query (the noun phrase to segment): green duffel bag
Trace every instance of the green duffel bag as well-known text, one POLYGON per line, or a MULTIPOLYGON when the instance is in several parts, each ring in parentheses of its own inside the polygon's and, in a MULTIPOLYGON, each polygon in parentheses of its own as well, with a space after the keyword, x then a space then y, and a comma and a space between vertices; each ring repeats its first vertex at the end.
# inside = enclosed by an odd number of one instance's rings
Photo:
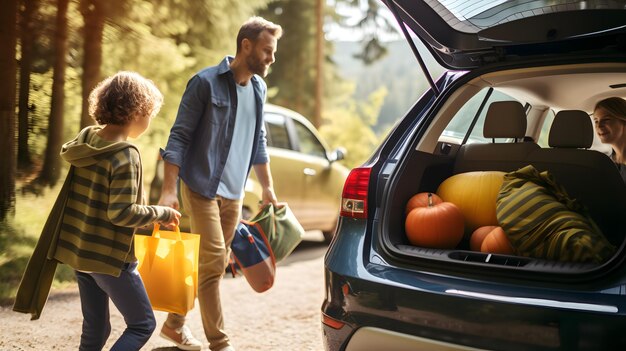
POLYGON ((260 210, 249 222, 258 223, 263 229, 266 235, 275 258, 276 263, 278 263, 290 254, 302 240, 305 231, 298 221, 289 207, 287 203, 280 203, 278 207, 271 204, 265 205, 260 210))
POLYGON ((570 198, 563 187, 559 185, 547 171, 540 173, 531 165, 506 174, 496 201, 496 213, 499 224, 507 235, 517 255, 568 262, 579 262, 600 263, 606 261, 615 253, 616 249, 604 236, 592 219, 588 216, 583 206, 574 199, 570 198))

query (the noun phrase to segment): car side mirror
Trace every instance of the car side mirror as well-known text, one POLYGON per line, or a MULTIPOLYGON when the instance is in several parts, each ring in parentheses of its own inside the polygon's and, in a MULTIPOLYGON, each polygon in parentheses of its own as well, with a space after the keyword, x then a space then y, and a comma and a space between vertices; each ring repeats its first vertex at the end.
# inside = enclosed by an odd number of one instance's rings
POLYGON ((344 159, 347 153, 346 149, 342 147, 338 147, 330 153, 329 158, 329 160, 332 164, 332 162, 339 161, 344 159))

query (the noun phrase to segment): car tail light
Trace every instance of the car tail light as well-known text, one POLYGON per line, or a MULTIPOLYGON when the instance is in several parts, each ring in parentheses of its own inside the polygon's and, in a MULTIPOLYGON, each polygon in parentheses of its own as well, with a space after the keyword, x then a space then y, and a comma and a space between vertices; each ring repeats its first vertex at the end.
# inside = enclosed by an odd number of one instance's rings
POLYGON ((346 324, 342 322, 329 316, 322 312, 322 323, 334 329, 340 329, 346 324))
POLYGON ((341 216, 356 218, 367 218, 367 203, 368 191, 371 168, 369 167, 361 167, 359 168, 354 168, 349 174, 344 185, 341 204, 341 216))

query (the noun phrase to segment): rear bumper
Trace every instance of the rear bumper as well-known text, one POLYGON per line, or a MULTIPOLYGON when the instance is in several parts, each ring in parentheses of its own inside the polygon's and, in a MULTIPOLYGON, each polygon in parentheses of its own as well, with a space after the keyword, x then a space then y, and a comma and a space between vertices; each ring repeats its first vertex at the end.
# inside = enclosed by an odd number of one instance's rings
POLYGON ((378 350, 395 351, 418 350, 441 351, 453 351, 457 350, 461 351, 474 351, 483 350, 455 344, 437 341, 433 340, 373 327, 364 327, 357 330, 352 336, 345 347, 345 351, 361 351, 378 350))

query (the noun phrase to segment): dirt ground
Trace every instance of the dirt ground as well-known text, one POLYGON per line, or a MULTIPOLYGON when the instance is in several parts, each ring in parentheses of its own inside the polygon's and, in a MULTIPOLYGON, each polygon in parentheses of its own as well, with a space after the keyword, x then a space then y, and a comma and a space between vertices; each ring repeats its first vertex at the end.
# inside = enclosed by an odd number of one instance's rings
MULTIPOLYGON (((236 278, 226 275, 221 286, 222 299, 225 316, 226 329, 236 350, 281 350, 314 351, 323 350, 321 335, 320 310, 324 292, 323 281, 323 256, 327 247, 314 233, 313 240, 303 241, 290 257, 279 264, 274 285, 269 291, 260 294, 253 291, 242 275, 236 278)), ((10 306, 0 306, 0 351, 18 350, 25 351, 76 350, 79 343, 82 318, 77 288, 73 287, 59 291, 52 291, 41 318, 36 321, 30 321, 30 316, 12 311, 10 306)), ((166 317, 165 312, 155 312, 158 324, 157 329, 149 341, 142 350, 164 351, 175 350, 168 341, 161 339, 158 335, 159 329, 166 317)), ((107 351, 124 329, 124 322, 114 306, 111 306, 111 322, 113 330, 105 348, 107 351)), ((208 350, 208 346, 203 334, 198 307, 188 314, 188 324, 194 335, 205 343, 203 350, 208 350)))

